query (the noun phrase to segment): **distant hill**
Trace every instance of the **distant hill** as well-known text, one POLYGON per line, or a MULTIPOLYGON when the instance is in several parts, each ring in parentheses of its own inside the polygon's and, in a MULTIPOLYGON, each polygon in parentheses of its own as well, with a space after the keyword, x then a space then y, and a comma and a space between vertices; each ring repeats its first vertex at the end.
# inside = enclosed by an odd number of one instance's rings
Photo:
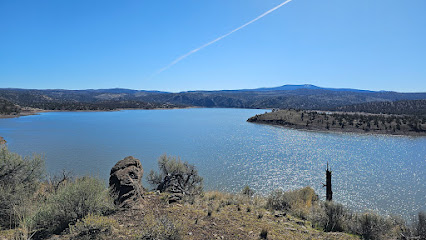
POLYGON ((402 114, 417 115, 421 115, 426 116, 426 100, 425 99, 421 100, 406 100, 390 102, 389 101, 385 102, 372 102, 357 104, 338 107, 336 109, 337 111, 354 112, 363 112, 379 114, 381 113, 388 114, 402 114))
POLYGON ((309 84, 305 84, 303 85, 285 85, 277 87, 265 88, 248 89, 234 90, 235 91, 282 91, 302 89, 323 89, 323 88, 313 85, 309 84))
POLYGON ((404 100, 415 100, 426 99, 426 93, 403 93, 382 91, 378 92, 366 90, 323 88, 308 84, 304 85, 286 85, 274 88, 210 91, 195 91, 175 93, 156 91, 148 91, 116 88, 112 89, 66 90, 57 89, 49 90, 21 89, 0 89, 0 97, 22 107, 29 107, 54 110, 71 110, 75 109, 102 110, 121 108, 154 108, 160 106, 175 107, 194 106, 199 107, 242 108, 290 108, 324 110, 332 110, 340 107, 371 102, 388 102, 404 100))
POLYGON ((23 89, 0 89, 0 98, 17 105, 21 107, 37 108, 47 110, 113 110, 123 108, 148 109, 159 108, 169 108, 182 107, 169 103, 152 101, 148 102, 140 100, 137 96, 144 96, 145 94, 149 94, 149 91, 143 91, 124 89, 89 90, 45 90, 23 89))
POLYGON ((329 110, 342 106, 377 101, 386 101, 409 100, 426 99, 426 93, 407 93, 385 92, 357 91, 339 91, 323 89, 312 89, 301 88, 293 90, 286 90, 256 91, 252 90, 248 91, 243 90, 225 91, 199 91, 176 93, 157 94, 147 95, 140 98, 146 101, 156 101, 195 106, 206 107, 245 108, 293 108, 306 109, 329 110))
POLYGON ((375 91, 363 90, 356 89, 342 88, 324 88, 309 84, 305 84, 301 85, 285 85, 277 87, 267 88, 248 89, 236 90, 234 91, 286 91, 302 89, 318 89, 336 91, 340 91, 359 92, 373 92, 375 91))

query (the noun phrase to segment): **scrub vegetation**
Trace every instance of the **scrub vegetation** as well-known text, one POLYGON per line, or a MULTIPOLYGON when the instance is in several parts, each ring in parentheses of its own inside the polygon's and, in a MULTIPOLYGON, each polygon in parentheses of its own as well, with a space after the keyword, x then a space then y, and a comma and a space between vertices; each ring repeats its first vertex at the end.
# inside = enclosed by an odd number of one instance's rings
POLYGON ((274 110, 271 112, 251 117, 246 121, 252 122, 279 125, 299 129, 326 131, 349 132, 369 133, 422 136, 426 135, 426 116, 422 115, 403 115, 381 114, 351 113, 301 110, 293 109, 285 109, 281 110, 274 110))
POLYGON ((191 197, 199 195, 203 192, 203 178, 198 175, 198 172, 195 166, 183 161, 179 158, 162 155, 158 161, 158 165, 160 172, 158 173, 152 170, 149 174, 147 178, 148 182, 155 187, 155 189, 161 192, 167 192, 173 194, 173 198, 181 199, 185 197, 191 197))
MULTIPOLYGON (((53 177, 49 179, 45 176, 44 163, 43 159, 39 156, 35 156, 31 158, 23 158, 17 154, 10 152, 4 144, 0 150, 0 231, 0 239, 4 238, 9 239, 44 239, 54 234, 60 234, 70 226, 77 223, 81 220, 85 223, 85 218, 94 215, 98 216, 111 213, 114 209, 112 199, 104 182, 96 178, 90 177, 71 178, 68 174, 63 174, 62 177, 53 177)), ((75 227, 78 229, 81 225, 81 223, 75 227)))
POLYGON ((136 206, 131 209, 118 209, 113 202, 114 197, 102 180, 92 177, 73 177, 66 172, 51 178, 45 176, 43 159, 38 156, 25 158, 10 152, 4 144, 0 150, 0 239, 161 239, 386 239, 426 239, 426 213, 419 213, 417 220, 409 226, 399 218, 379 215, 375 213, 355 213, 337 202, 322 202, 312 188, 307 187, 290 191, 275 190, 267 196, 259 196, 248 186, 243 186, 241 193, 228 193, 215 191, 203 192, 200 177, 195 167, 172 157, 162 156, 159 161, 160 173, 148 174, 155 191, 147 191, 136 206), (176 193, 176 186, 180 186, 180 193, 192 197, 170 200, 170 196, 176 193), (169 188, 159 187, 166 185, 166 179, 177 179, 169 188), (190 185, 175 185, 183 182, 190 185), (186 181, 180 182, 181 177, 186 181))

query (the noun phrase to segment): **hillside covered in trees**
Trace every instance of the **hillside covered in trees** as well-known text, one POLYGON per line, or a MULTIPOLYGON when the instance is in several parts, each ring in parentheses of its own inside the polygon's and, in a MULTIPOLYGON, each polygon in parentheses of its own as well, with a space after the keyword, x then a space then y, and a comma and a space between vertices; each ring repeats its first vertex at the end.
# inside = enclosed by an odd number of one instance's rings
MULTIPOLYGON (((20 89, 0 89, 0 98, 22 107, 37 108, 47 110, 112 110, 120 108, 136 108, 145 109, 179 107, 208 107, 231 108, 290 108, 324 110, 334 110, 345 106, 359 104, 374 102, 388 102, 402 100, 413 100, 426 99, 426 93, 413 93, 379 92, 351 89, 336 89, 322 88, 310 85, 287 85, 277 88, 271 88, 236 90, 210 91, 195 91, 175 93, 165 92, 122 89, 76 90, 42 90, 20 89)), ((364 105, 361 109, 368 109, 364 105)), ((343 107, 341 111, 347 111, 343 107)))
POLYGON ((340 111, 349 112, 362 112, 380 114, 396 114, 417 115, 421 115, 426 116, 426 98, 421 100, 406 100, 391 102, 392 101, 380 102, 371 102, 359 104, 338 107, 334 110, 340 111))
POLYGON ((3 99, 0 98, 0 114, 8 115, 19 114, 21 110, 20 107, 7 100, 3 99))
POLYGON ((99 95, 93 94, 89 91, 84 91, 76 93, 66 90, 55 91, 45 90, 12 90, 0 90, 0 114, 7 115, 16 115, 29 109, 53 110, 62 111, 107 111, 119 109, 153 109, 162 108, 166 109, 170 108, 183 107, 172 103, 148 102, 133 99, 133 100, 124 98, 106 97, 106 95, 101 94, 99 95))

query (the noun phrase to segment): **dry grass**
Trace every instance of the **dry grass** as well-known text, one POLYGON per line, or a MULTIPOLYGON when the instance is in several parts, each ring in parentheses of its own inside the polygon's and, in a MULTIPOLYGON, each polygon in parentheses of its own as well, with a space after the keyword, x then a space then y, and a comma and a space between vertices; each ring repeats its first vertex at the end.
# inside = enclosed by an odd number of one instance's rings
POLYGON ((311 227, 311 223, 290 215, 279 214, 265 210, 266 199, 258 196, 252 198, 238 194, 231 194, 219 192, 207 192, 202 196, 198 197, 191 203, 181 203, 167 204, 163 199, 163 194, 158 195, 151 193, 145 196, 141 206, 133 210, 118 212, 111 217, 118 220, 120 227, 116 235, 121 237, 121 239, 143 239, 142 236, 146 235, 147 225, 155 232, 155 228, 164 228, 164 226, 159 226, 151 219, 157 219, 161 217, 174 226, 178 236, 185 239, 260 239, 262 231, 267 231, 267 239, 359 239, 353 236, 342 233, 326 233, 315 229, 311 227), (211 215, 208 214, 210 208, 211 215), (251 209, 249 212, 245 209, 251 209))

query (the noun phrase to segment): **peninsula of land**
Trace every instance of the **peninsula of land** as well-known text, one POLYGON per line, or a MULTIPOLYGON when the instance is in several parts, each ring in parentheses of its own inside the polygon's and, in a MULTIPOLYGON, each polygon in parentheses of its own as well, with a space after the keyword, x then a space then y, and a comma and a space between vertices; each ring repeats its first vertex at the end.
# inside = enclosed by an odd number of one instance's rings
POLYGON ((257 123, 277 125, 298 129, 332 132, 347 132, 396 135, 421 136, 426 136, 426 117, 417 115, 374 114, 357 112, 337 112, 323 111, 305 110, 286 109, 282 110, 274 110, 271 112, 254 116, 246 121, 257 123))

